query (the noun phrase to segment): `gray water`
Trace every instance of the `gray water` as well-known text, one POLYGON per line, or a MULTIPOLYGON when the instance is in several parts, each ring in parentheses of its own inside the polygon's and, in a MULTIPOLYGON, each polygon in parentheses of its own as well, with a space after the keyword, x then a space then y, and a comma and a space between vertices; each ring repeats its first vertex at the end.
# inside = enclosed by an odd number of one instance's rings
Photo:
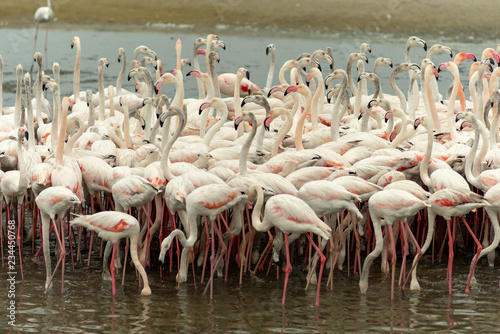
MULTIPOLYGON (((447 251, 446 246, 442 262, 432 261, 430 249, 419 264, 420 293, 407 290, 405 295, 396 288, 395 299, 391 302, 390 279, 380 272, 380 260, 376 260, 371 270, 367 295, 359 294, 358 275, 353 273, 353 257, 343 271, 335 270, 333 290, 325 287, 327 270, 322 281, 320 307, 315 308, 316 288, 304 289, 306 285, 304 266, 296 260, 290 278, 285 307, 281 305, 284 274, 280 272, 278 279, 274 266, 267 277, 266 270, 257 272, 256 279, 246 273, 240 286, 237 264, 231 263, 228 281, 216 277, 213 300, 202 294, 207 281, 200 283, 201 269, 196 269, 196 284, 190 267, 187 282, 178 286, 175 280, 176 264, 171 273, 167 267, 160 273, 160 267, 155 260, 147 271, 153 295, 141 298, 139 285, 132 268, 128 268, 124 288, 120 284, 121 274, 117 276, 117 295, 112 297, 110 281, 102 281, 99 255, 96 247, 89 268, 86 262, 75 264, 73 272, 69 252, 66 261, 64 290, 62 294, 60 270, 56 275, 53 289, 44 295, 45 270, 41 256, 35 260, 29 244, 23 248, 24 280, 17 273, 15 282, 16 327, 8 326, 9 284, 0 284, 1 332, 68 333, 95 333, 232 332, 248 333, 259 332, 308 333, 357 332, 439 332, 462 333, 499 331, 498 298, 500 294, 498 267, 488 268, 485 258, 479 262, 476 273, 480 288, 472 290, 470 296, 464 293, 469 263, 473 255, 470 243, 466 252, 457 249, 453 275, 453 293, 449 295, 446 277, 447 251)), ((217 66, 218 73, 235 72, 240 66, 249 69, 253 82, 264 87, 269 60, 265 55, 265 47, 272 42, 277 46, 277 67, 273 84, 277 84, 278 68, 285 60, 295 58, 301 53, 333 47, 336 67, 344 67, 349 53, 358 51, 361 42, 370 42, 373 51, 369 56, 371 64, 379 56, 390 57, 396 65, 403 61, 406 36, 375 34, 371 35, 319 34, 295 36, 289 35, 269 35, 264 31, 231 31, 222 29, 216 32, 227 45, 227 51, 220 50, 221 62, 217 66)), ((192 43, 197 36, 205 36, 207 32, 193 32, 189 28, 179 31, 74 31, 52 30, 49 35, 49 64, 57 60, 61 66, 62 96, 71 94, 75 51, 69 48, 72 36, 79 35, 82 42, 81 90, 90 89, 97 91, 97 60, 102 57, 109 58, 110 66, 104 73, 105 85, 115 84, 120 67, 116 60, 118 47, 124 47, 130 63, 132 51, 139 45, 148 45, 163 60, 165 71, 175 66, 174 44, 179 36, 183 42, 183 57, 192 58, 192 43)), ((0 33, 1 53, 4 59, 3 106, 13 106, 15 94, 15 68, 20 62, 27 71, 31 63, 33 30, 29 29, 1 29, 0 33)), ((430 45, 441 42, 456 51, 474 52, 478 58, 485 47, 496 47, 496 41, 469 39, 465 37, 450 39, 443 36, 420 36, 430 45)), ((194 79, 186 78, 186 97, 197 97, 194 79)), ((391 92, 388 85, 389 67, 380 71, 385 92, 391 92)), ((426 53, 415 48, 412 52, 412 60, 419 63, 426 53)), ((443 74, 440 80, 445 87, 451 82, 450 74, 443 74)), ((434 57, 437 64, 450 59, 448 55, 439 55, 434 57)), ((0 280, 5 283, 8 277, 4 266, 0 273, 0 280)), ((164 90, 169 96, 173 95, 172 87, 164 86, 164 90)), ((156 243, 152 257, 156 259, 159 247, 156 243)), ((408 84, 402 77, 397 83, 402 87, 408 84)), ((132 91, 133 86, 127 82, 123 87, 132 91)), ((463 65, 461 75, 468 75, 463 65)))

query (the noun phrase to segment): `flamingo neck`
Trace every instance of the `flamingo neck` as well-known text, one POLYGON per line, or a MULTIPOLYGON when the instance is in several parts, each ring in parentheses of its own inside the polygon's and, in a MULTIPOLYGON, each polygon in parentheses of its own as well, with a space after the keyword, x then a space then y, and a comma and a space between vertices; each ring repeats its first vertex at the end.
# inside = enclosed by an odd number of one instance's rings
MULTIPOLYGON (((173 135, 169 140, 165 146, 163 150, 160 165, 165 177, 168 181, 172 180, 175 176, 171 172, 169 166, 170 165, 169 156, 170 151, 173 145, 180 135, 184 127, 185 123, 185 118, 179 114, 179 124, 176 129, 175 133, 173 135)), ((170 127, 165 124, 164 123, 164 127, 168 129, 170 127)))
POLYGON ((296 125, 295 138, 295 142, 296 150, 299 151, 304 150, 303 144, 302 142, 302 138, 304 123, 307 116, 311 107, 311 95, 308 89, 305 92, 306 104, 302 113, 296 125))
POLYGON ((66 132, 67 128, 67 116, 68 110, 63 110, 62 113, 61 117, 61 121, 59 129, 58 140, 56 151, 55 160, 56 158, 56 167, 61 166, 63 166, 63 157, 65 145, 66 132))
POLYGON ((390 79, 390 83, 391 87, 398 97, 400 101, 400 106, 402 110, 406 113, 407 108, 407 104, 406 99, 403 93, 399 87, 397 85, 395 81, 395 78, 397 74, 402 73, 401 71, 396 71, 396 70, 391 73, 390 79))
MULTIPOLYGON (((85 130, 84 123, 79 116, 76 116, 75 120, 74 118, 74 123, 78 126, 78 130, 76 134, 72 135, 65 145, 64 153, 68 156, 72 156, 72 153, 74 145, 78 139, 82 136, 85 130)), ((110 131, 110 133, 112 132, 114 131, 110 131)))
POLYGON ((433 145, 433 137, 432 122, 429 122, 425 127, 427 131, 427 144, 424 156, 420 164, 420 177, 422 181, 429 189, 432 189, 432 186, 428 171, 433 145))
POLYGON ((98 70, 98 80, 99 100, 99 108, 98 121, 103 122, 105 118, 105 105, 104 100, 105 102, 104 90, 103 69, 103 65, 99 65, 98 70))
MULTIPOLYGON (((234 99, 233 97, 234 112, 235 118, 236 118, 242 115, 242 111, 240 103, 240 85, 243 78, 242 74, 238 73, 240 72, 238 71, 236 78, 234 89, 234 99)), ((243 126, 237 128, 237 136, 238 138, 242 136, 244 128, 243 129, 243 126)))
POLYGON ((291 115, 287 110, 283 110, 282 114, 285 114, 286 118, 286 119, 285 123, 283 123, 278 132, 273 143, 271 151, 271 156, 273 157, 277 155, 278 153, 279 146, 282 142, 285 137, 292 127, 293 123, 293 121, 291 115))
POLYGON ((122 61, 122 65, 116 82, 116 95, 118 96, 122 94, 122 87, 123 81, 126 71, 127 63, 126 65, 126 60, 125 51, 120 50, 120 60, 122 61))
POLYGON ((253 227, 259 232, 265 232, 269 230, 270 226, 266 226, 262 221, 260 217, 262 209, 264 197, 263 190, 259 188, 258 190, 257 188, 257 195, 255 203, 253 209, 251 218, 253 227))
MULTIPOLYGON (((475 118, 472 120, 472 124, 475 132, 473 145, 470 149, 466 157, 465 170, 465 175, 468 181, 474 186, 480 189, 484 190, 481 182, 479 178, 473 175, 473 162, 476 164, 480 163, 480 156, 475 159, 478 147, 480 136, 480 130, 479 125, 475 118)), ((487 146, 483 142, 483 146, 487 146)))
POLYGON ((80 83, 80 69, 81 49, 81 45, 79 39, 78 39, 75 44, 76 48, 76 55, 74 71, 73 82, 74 97, 75 103, 80 101, 79 89, 80 83))
POLYGON ((21 190, 26 191, 26 190, 28 186, 28 179, 25 160, 24 157, 24 149, 22 143, 23 138, 18 138, 18 169, 20 172, 20 176, 18 189, 21 190))
MULTIPOLYGON (((428 103, 428 115, 433 118, 432 119, 435 128, 437 132, 441 132, 441 127, 439 118, 437 113, 436 106, 435 101, 434 103, 433 93, 431 87, 431 77, 433 74, 433 70, 426 70, 429 68, 433 67, 432 65, 428 65, 425 70, 425 87, 426 95, 428 103)), ((431 130, 431 135, 432 133, 432 128, 431 130)))
POLYGON ((257 130, 257 125, 256 121, 251 121, 251 125, 252 127, 251 131, 248 136, 243 145, 240 152, 239 165, 239 169, 240 175, 248 175, 247 163, 249 150, 252 142, 256 134, 257 130))
POLYGON ((51 140, 52 150, 55 150, 57 146, 58 140, 58 136, 59 136, 58 132, 59 116, 61 112, 61 107, 60 94, 59 87, 55 86, 53 90, 53 119, 51 125, 51 140))
POLYGON ((21 112, 22 86, 22 71, 17 71, 17 77, 16 96, 14 112, 14 127, 19 129, 20 125, 21 112))
POLYGON ((272 83, 275 69, 275 52, 273 47, 271 50, 271 60, 269 70, 267 75, 266 86, 268 88, 272 87, 272 83))
POLYGON ((220 129, 226 120, 228 115, 228 110, 225 104, 222 102, 223 105, 219 108, 217 109, 221 109, 222 113, 220 119, 216 122, 218 123, 214 124, 203 138, 203 144, 207 146, 207 148, 209 147, 210 143, 215 135, 220 129))
POLYGON ((460 84, 459 74, 458 71, 453 71, 453 86, 451 94, 448 102, 447 115, 448 127, 450 132, 451 138, 454 142, 458 142, 458 134, 455 125, 455 101, 458 91, 460 84))

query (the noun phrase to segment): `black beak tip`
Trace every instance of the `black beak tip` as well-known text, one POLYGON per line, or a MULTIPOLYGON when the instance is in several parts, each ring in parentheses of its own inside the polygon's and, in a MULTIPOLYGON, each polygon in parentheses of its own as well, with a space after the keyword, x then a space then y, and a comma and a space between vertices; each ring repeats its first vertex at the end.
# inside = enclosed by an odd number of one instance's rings
POLYGON ((249 71, 246 71, 246 77, 249 81, 250 78, 250 74, 249 71))

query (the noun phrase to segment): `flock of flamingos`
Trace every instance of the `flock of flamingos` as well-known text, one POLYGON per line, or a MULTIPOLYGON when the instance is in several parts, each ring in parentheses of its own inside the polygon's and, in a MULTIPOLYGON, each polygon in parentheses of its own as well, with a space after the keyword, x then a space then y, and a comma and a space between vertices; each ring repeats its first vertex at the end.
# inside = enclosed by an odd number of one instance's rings
POLYGON ((375 59, 372 72, 368 72, 368 43, 349 55, 346 68, 335 67, 332 48, 305 53, 280 65, 278 85, 273 86, 276 47, 271 44, 265 49, 271 64, 264 88, 252 82, 246 69, 216 75, 216 65, 225 43, 213 34, 194 40, 193 71, 183 69, 190 61, 181 57, 182 42, 176 41, 176 68, 164 73, 161 60, 146 46, 138 46, 129 65, 121 48, 117 59, 123 64, 115 85, 104 86, 103 73, 109 61, 103 57, 98 63, 98 92, 79 91, 81 42, 77 36, 70 42, 76 53, 72 96, 61 97, 59 82, 60 65, 54 62, 50 78, 42 69, 42 53, 35 52, 33 77, 18 65, 16 106, 1 106, 0 136, 1 190, 7 208, 0 207, 0 215, 7 215, 0 225, 2 266, 10 271, 18 266, 24 279, 21 248, 30 240, 34 253, 38 234, 46 268, 46 293, 52 286, 59 266, 64 280, 65 265, 70 256, 73 267, 99 248, 94 233, 100 238, 104 280, 111 280, 115 295, 115 271, 126 268, 129 253, 142 282, 142 295, 152 294, 146 272, 153 256, 171 268, 178 268, 177 282, 185 282, 202 265, 201 277, 212 299, 215 277, 227 277, 229 266, 237 266, 241 282, 243 274, 264 275, 264 268, 282 259, 285 275, 282 304, 293 263, 303 262, 308 271, 307 285, 317 285, 316 306, 319 302, 323 270, 329 271, 326 283, 334 289, 334 267, 341 269, 347 256, 354 255, 354 271, 359 273, 360 293, 367 293, 370 265, 380 255, 382 271, 392 276, 392 299, 394 295, 397 254, 402 260, 398 283, 403 290, 410 279, 410 290, 420 290, 416 266, 431 244, 440 254, 447 248, 449 293, 452 294, 452 263, 457 244, 473 255, 466 291, 478 285, 473 272, 478 259, 486 254, 491 267, 500 238, 500 150, 498 146, 500 47, 485 49, 481 56, 459 51, 455 56, 449 48, 438 43, 428 48, 424 40, 414 36, 407 39, 404 63, 394 65, 388 57, 375 59), (393 67, 389 82, 395 94, 383 93, 377 72, 384 64, 393 67), (453 79, 447 92, 439 92, 437 84, 438 71, 451 71, 453 79), (198 97, 185 97, 183 80, 197 80, 198 97), (426 49, 426 57, 419 65, 410 61, 410 51, 413 47, 426 49), (445 52, 451 56, 449 63, 433 64, 432 55, 445 52), (52 273, 50 239, 55 237, 57 264, 52 273), (175 85, 175 96, 169 98, 160 91, 165 84, 175 85), (125 77, 134 81, 136 92, 127 91, 121 87, 125 77), (409 75, 409 87, 397 87, 396 76, 409 75), (460 78, 458 67, 470 67, 468 79, 460 78), (470 101, 461 84, 469 79, 470 101), (376 87, 373 95, 367 93, 368 84, 376 87), (414 255, 413 263, 405 264, 408 254, 414 255), (206 71, 201 69, 199 58, 205 59, 206 71), (211 255, 207 278, 205 267, 211 255))

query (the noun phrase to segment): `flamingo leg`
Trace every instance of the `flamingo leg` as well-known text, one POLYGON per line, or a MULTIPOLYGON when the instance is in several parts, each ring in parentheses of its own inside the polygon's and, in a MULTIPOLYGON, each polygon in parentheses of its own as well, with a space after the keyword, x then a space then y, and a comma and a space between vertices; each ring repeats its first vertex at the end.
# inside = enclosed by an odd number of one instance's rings
POLYGON ((115 267, 114 262, 116 247, 116 242, 113 246, 111 260, 110 268, 112 280, 112 295, 115 296, 116 294, 115 274, 115 267))
POLYGON ((290 258, 289 249, 288 234, 286 233, 284 233, 285 238, 286 256, 287 264, 285 272, 286 272, 285 279, 285 281, 283 291, 282 305, 285 305, 285 301, 286 295, 287 286, 289 274, 291 270, 290 258))
POLYGON ((402 258, 403 256, 401 267, 400 276, 398 284, 400 287, 402 283, 402 278, 405 277, 406 265, 406 260, 407 254, 409 250, 407 234, 406 225, 402 220, 399 221, 400 227, 400 232, 403 238, 403 243, 402 258))
MULTIPOLYGON (((215 257, 215 252, 214 245, 215 241, 214 236, 214 228, 217 233, 222 249, 221 253, 212 269, 210 280, 209 285, 210 283, 211 289, 211 299, 213 299, 213 280, 216 269, 224 256, 227 249, 222 237, 222 233, 220 231, 216 226, 215 221, 212 221, 212 250, 213 252, 211 256, 211 263, 212 261, 212 257, 216 258, 215 257)), ((207 286, 204 293, 205 293, 208 287, 208 284, 207 286)))
POLYGON ((208 249, 210 241, 210 238, 208 237, 209 233, 208 226, 207 217, 205 217, 205 245, 204 256, 202 272, 201 279, 201 283, 203 283, 206 264, 208 256, 208 249))
POLYGON ((46 285, 47 287, 44 293, 45 295, 51 285, 51 283, 59 265, 61 262, 63 258, 63 253, 65 253, 65 250, 62 244, 61 240, 56 224, 55 220, 53 220, 51 219, 56 235, 58 245, 59 245, 60 252, 58 261, 55 268, 49 281, 46 285))
POLYGON ((392 276, 391 281, 391 300, 395 299, 394 298, 394 291, 395 273, 396 257, 396 253, 395 244, 396 242, 394 238, 393 228, 392 224, 387 226, 389 227, 388 228, 391 245, 391 249, 392 253, 391 260, 392 271, 391 276, 392 276))
POLYGON ((317 253, 321 258, 320 262, 321 262, 320 266, 320 270, 318 278, 317 289, 316 307, 319 307, 320 288, 320 284, 324 267, 324 266, 326 259, 321 250, 312 239, 309 235, 310 234, 306 233, 306 236, 315 249, 317 253))
POLYGON ((449 294, 453 293, 452 292, 452 267, 454 254, 453 249, 453 239, 452 232, 451 221, 452 220, 448 219, 446 220, 447 224, 448 242, 449 252, 449 256, 447 274, 449 282, 449 294))
POLYGON ((402 289, 403 292, 408 279, 412 273, 417 264, 419 259, 422 257, 423 253, 417 241, 417 239, 413 234, 408 224, 406 219, 404 219, 403 222, 404 225, 406 230, 412 239, 416 247, 416 251, 417 253, 415 258, 416 260, 412 265, 412 266, 404 282, 402 289))
POLYGON ((125 249, 123 270, 122 277, 122 286, 124 285, 125 275, 126 268, 127 262, 127 258, 130 245, 130 241, 127 237, 125 249))
POLYGON ((477 261, 479 258, 479 254, 482 252, 483 248, 481 244, 470 227, 467 223, 463 216, 460 218, 462 219, 464 224, 468 230, 477 246, 477 252, 475 256, 471 265, 470 273, 468 279, 466 288, 465 292, 467 293, 471 292, 469 290, 472 274, 476 265, 477 261))
POLYGON ((23 274, 22 258, 21 253, 21 245, 22 247, 21 241, 21 237, 20 233, 22 229, 22 201, 19 205, 18 225, 17 238, 18 245, 20 264, 22 280, 24 279, 23 274))
POLYGON ((64 229, 64 225, 61 218, 59 216, 58 219, 60 225, 61 231, 60 233, 62 250, 61 254, 62 262, 61 271, 62 269, 62 293, 63 291, 64 281, 65 261, 65 256, 66 254, 64 240, 65 234, 64 229))

